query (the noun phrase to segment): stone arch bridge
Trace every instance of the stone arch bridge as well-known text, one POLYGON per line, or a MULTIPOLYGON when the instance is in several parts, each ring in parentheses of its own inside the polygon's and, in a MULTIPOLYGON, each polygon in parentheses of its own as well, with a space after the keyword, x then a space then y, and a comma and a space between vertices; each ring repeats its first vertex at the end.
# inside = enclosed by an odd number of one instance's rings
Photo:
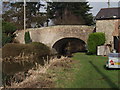
MULTIPOLYGON (((78 44, 79 41, 82 43, 86 44, 87 43, 88 35, 93 32, 94 28, 93 26, 77 25, 65 25, 61 26, 52 26, 48 27, 38 28, 27 29, 26 31, 29 31, 31 39, 32 39, 32 42, 39 42, 43 43, 49 47, 51 48, 55 48, 57 52, 60 52, 62 46, 65 46, 65 43, 71 41, 76 41, 76 43, 73 43, 74 45, 77 44, 79 45, 80 43, 78 44)), ((17 42, 21 43, 25 43, 24 38, 25 31, 23 30, 19 30, 21 31, 16 31, 15 33, 16 35, 15 40, 17 40, 17 42)))

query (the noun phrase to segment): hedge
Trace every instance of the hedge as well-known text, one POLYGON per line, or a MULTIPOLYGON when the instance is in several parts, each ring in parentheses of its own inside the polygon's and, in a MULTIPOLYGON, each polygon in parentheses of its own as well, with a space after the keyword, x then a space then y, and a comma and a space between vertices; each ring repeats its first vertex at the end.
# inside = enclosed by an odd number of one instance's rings
POLYGON ((105 34, 101 32, 97 32, 95 33, 91 33, 89 36, 87 43, 88 49, 88 53, 92 54, 96 54, 97 52, 97 46, 103 45, 105 42, 105 34))
POLYGON ((48 47, 45 45, 41 43, 35 42, 33 42, 28 44, 24 44, 10 43, 6 44, 2 49, 3 52, 2 55, 3 58, 10 57, 14 57, 18 56, 23 53, 26 55, 34 54, 35 59, 36 58, 40 58, 45 57, 50 54, 50 50, 49 47, 48 47))

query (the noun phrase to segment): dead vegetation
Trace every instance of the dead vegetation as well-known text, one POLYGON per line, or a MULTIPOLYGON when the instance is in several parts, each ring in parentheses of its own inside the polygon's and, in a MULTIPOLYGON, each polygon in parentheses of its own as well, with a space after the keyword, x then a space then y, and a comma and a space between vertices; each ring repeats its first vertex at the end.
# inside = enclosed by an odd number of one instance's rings
POLYGON ((6 86, 6 88, 54 88, 55 86, 54 78, 58 76, 55 76, 58 74, 47 72, 50 70, 54 71, 55 68, 62 68, 66 70, 68 70, 72 67, 70 66, 75 62, 69 58, 65 57, 61 57, 60 59, 57 58, 51 59, 48 61, 46 61, 44 66, 38 65, 36 62, 36 67, 28 71, 27 75, 28 73, 28 76, 21 82, 19 83, 15 83, 17 82, 11 84, 11 86, 6 86))

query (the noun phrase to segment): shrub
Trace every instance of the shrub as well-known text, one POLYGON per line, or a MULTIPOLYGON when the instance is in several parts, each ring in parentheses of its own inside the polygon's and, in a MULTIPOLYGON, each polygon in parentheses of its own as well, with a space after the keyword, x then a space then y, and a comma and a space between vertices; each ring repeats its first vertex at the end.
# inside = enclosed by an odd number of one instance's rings
POLYGON ((6 44, 2 49, 3 51, 3 55, 2 53, 3 57, 3 58, 8 57, 14 57, 18 56, 23 53, 26 55, 34 54, 34 56, 36 59, 39 58, 45 57, 50 54, 50 52, 49 48, 45 45, 41 43, 34 42, 32 43, 26 44, 22 44, 10 43, 6 44))
POLYGON ((7 34, 3 33, 2 36, 2 46, 3 46, 8 43, 11 43, 12 42, 14 37, 16 36, 12 34, 8 36, 7 34))
POLYGON ((16 31, 16 26, 11 23, 7 22, 2 22, 2 32, 7 34, 11 34, 16 31))
POLYGON ((7 34, 2 34, 2 45, 3 47, 6 43, 10 43, 12 40, 12 38, 11 37, 6 35, 7 34))
POLYGON ((2 49, 2 57, 4 58, 12 56, 11 57, 19 56, 20 52, 21 54, 22 52, 26 47, 27 49, 26 45, 22 44, 11 43, 7 43, 9 44, 4 45, 2 49))
POLYGON ((37 42, 34 42, 27 44, 27 47, 31 48, 29 49, 24 49, 24 53, 28 53, 28 55, 30 51, 31 52, 35 54, 35 58, 37 59, 38 58, 47 57, 45 56, 50 55, 50 51, 49 47, 48 47, 45 45, 41 43, 37 42))
POLYGON ((87 42, 88 48, 88 53, 91 54, 96 54, 97 50, 97 46, 102 45, 105 43, 105 34, 101 32, 96 32, 98 33, 94 33, 90 34, 87 42))
POLYGON ((25 32, 25 34, 24 39, 26 44, 32 42, 31 38, 30 37, 30 33, 29 32, 25 32))
POLYGON ((3 46, 7 43, 11 43, 13 39, 15 36, 13 33, 16 31, 16 26, 11 23, 7 22, 4 22, 3 20, 2 25, 2 46, 3 46))

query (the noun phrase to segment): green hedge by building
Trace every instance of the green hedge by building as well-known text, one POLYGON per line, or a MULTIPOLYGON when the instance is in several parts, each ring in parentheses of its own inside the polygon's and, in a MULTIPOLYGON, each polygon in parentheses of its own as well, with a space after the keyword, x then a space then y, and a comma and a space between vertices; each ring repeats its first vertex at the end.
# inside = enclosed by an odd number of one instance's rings
POLYGON ((105 41, 105 34, 101 32, 97 32, 95 33, 91 33, 89 36, 87 43, 88 49, 88 53, 91 54, 96 54, 97 52, 97 46, 104 45, 105 41))

